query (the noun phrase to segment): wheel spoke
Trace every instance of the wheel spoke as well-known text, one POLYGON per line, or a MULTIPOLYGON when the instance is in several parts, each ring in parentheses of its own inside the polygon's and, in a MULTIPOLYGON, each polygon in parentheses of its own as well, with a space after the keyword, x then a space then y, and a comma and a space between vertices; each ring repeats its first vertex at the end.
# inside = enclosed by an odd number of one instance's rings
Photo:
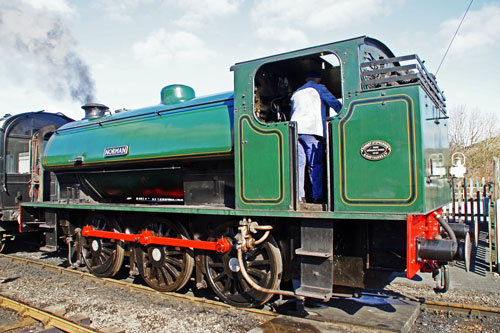
POLYGON ((233 286, 232 280, 228 275, 228 279, 226 279, 224 285, 224 289, 222 290, 223 294, 225 294, 227 295, 229 291, 233 286))
POLYGON ((111 247, 115 246, 115 242, 112 242, 105 239, 102 239, 101 242, 101 246, 104 247, 111 247))
POLYGON ((243 279, 238 279, 235 283, 235 293, 242 293, 246 291, 245 285, 247 285, 246 281, 243 279))
POLYGON ((105 254, 101 253, 100 257, 99 255, 101 261, 101 265, 106 267, 110 265, 111 265, 113 259, 112 256, 106 256, 105 254))
MULTIPOLYGON (((161 271, 164 280, 166 285, 174 283, 176 279, 173 278, 171 274, 169 274, 168 270, 164 267, 158 269, 161 271)), ((175 278, 179 277, 177 276, 174 275, 175 278)))
POLYGON ((115 251, 112 250, 112 249, 105 247, 103 247, 102 250, 103 253, 109 256, 112 256, 113 255, 115 251))
POLYGON ((259 259, 263 259, 263 249, 261 248, 256 248, 253 250, 248 252, 246 256, 246 260, 249 261, 254 261, 259 259))
POLYGON ((209 264, 209 267, 212 268, 223 268, 224 266, 225 265, 221 262, 213 262, 209 264))
POLYGON ((156 280, 159 286, 160 285, 165 284, 165 280, 161 272, 161 270, 156 267, 153 267, 154 276, 153 274, 153 276, 156 280))
POLYGON ((215 276, 213 280, 214 282, 218 282, 220 280, 224 277, 228 275, 227 274, 226 272, 221 272, 223 273, 216 275, 218 276, 215 276))
POLYGON ((267 275, 267 273, 256 269, 248 269, 247 271, 250 276, 258 278, 255 280, 258 282, 260 282, 266 279, 267 275))
POLYGON ((167 271, 173 276, 177 279, 180 274, 180 273, 176 268, 169 264, 170 263, 165 262, 164 266, 163 266, 166 271, 167 271))
POLYGON ((165 255, 168 256, 174 256, 183 255, 184 253, 184 251, 178 250, 165 250, 165 255))
POLYGON ((98 264, 98 259, 96 255, 92 255, 91 253, 91 265, 92 267, 96 267, 98 264))
POLYGON ((269 266, 271 262, 269 261, 271 260, 255 260, 251 261, 248 261, 247 264, 248 267, 262 266, 264 265, 269 266))
POLYGON ((173 265, 177 267, 182 267, 184 264, 182 260, 170 257, 165 257, 165 261, 168 263, 173 265))

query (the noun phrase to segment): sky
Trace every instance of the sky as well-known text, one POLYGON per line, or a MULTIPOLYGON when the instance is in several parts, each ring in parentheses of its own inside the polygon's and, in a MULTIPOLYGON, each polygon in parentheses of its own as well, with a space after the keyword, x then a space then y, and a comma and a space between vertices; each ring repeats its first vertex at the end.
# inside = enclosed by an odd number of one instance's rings
MULTIPOLYGON (((378 39, 387 45, 396 56, 418 54, 429 71, 435 73, 471 0, 307 0, 17 0, 0 0, 0 115, 40 110, 63 113, 75 119, 84 117, 80 107, 88 100, 105 104, 112 110, 124 108, 130 109, 159 104, 161 87, 171 84, 185 84, 193 87, 198 97, 233 90, 233 75, 229 67, 238 62, 364 35, 378 39)), ((474 0, 470 9, 437 75, 437 80, 447 99, 448 110, 465 106, 470 112, 496 115, 500 122, 500 108, 495 101, 500 71, 495 67, 500 51, 500 0, 474 0)))

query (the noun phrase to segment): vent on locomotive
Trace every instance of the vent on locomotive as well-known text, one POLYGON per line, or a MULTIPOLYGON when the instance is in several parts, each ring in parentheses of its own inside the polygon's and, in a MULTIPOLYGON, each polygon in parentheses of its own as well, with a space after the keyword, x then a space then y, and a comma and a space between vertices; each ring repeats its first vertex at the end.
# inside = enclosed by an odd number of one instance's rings
MULTIPOLYGON (((259 120, 266 123, 285 121, 290 121, 291 105, 290 100, 293 92, 305 84, 306 74, 311 71, 317 71, 321 73, 322 77, 321 83, 325 85, 331 93, 341 101, 342 95, 342 91, 340 61, 337 56, 331 53, 323 52, 306 56, 267 63, 260 67, 255 76, 254 83, 254 109, 255 117, 259 120)), ((336 114, 331 112, 331 116, 336 114)))

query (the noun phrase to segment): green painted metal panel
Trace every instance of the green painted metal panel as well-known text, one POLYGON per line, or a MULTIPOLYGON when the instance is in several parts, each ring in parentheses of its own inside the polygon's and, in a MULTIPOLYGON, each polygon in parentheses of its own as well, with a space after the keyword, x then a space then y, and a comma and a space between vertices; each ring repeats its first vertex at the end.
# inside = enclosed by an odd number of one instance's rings
POLYGON ((290 183, 288 138, 288 124, 276 124, 264 126, 255 122, 250 116, 244 115, 239 118, 238 134, 239 150, 239 168, 238 172, 240 181, 239 194, 239 199, 241 206, 254 206, 283 207, 288 208, 284 199, 290 183))
POLYGON ((378 98, 362 100, 358 100, 359 104, 351 105, 351 114, 340 122, 340 133, 343 137, 343 146, 339 148, 342 153, 341 160, 342 179, 340 185, 342 189, 342 197, 352 203, 368 204, 372 201, 398 201, 411 203, 415 196, 416 189, 412 186, 415 181, 415 167, 413 162, 414 152, 414 147, 408 139, 409 135, 408 118, 412 114, 400 115, 402 111, 407 110, 408 100, 406 96, 397 96, 392 99, 379 102, 378 98), (360 155, 360 147, 374 139, 390 143, 391 151, 388 157, 377 161, 367 160, 360 155))
POLYGON ((449 157, 448 120, 437 110, 432 102, 422 89, 420 89, 420 108, 421 110, 420 119, 423 141, 422 140, 423 150, 424 168, 422 177, 425 177, 425 211, 431 211, 444 206, 451 202, 451 192, 448 174, 450 164, 449 157))
POLYGON ((79 211, 83 212, 90 211, 113 211, 126 212, 149 213, 180 214, 200 214, 210 216, 217 216, 222 215, 226 216, 247 217, 260 217, 299 218, 336 219, 378 220, 393 220, 406 221, 406 214, 399 213, 381 213, 371 214, 351 212, 321 212, 257 209, 254 207, 247 209, 233 209, 225 207, 162 205, 120 204, 91 204, 81 203, 75 204, 63 202, 45 203, 33 203, 28 202, 20 204, 23 209, 42 209, 61 210, 66 212, 75 211, 79 211))
POLYGON ((242 176, 241 192, 241 200, 247 203, 280 203, 283 199, 283 183, 284 161, 283 157, 284 149, 283 135, 280 130, 272 128, 263 128, 253 123, 250 117, 246 116, 242 116, 239 120, 239 125, 241 148, 239 156, 241 165, 240 172, 242 176), (266 164, 264 168, 269 168, 269 172, 262 172, 261 165, 266 164))
POLYGON ((46 148, 44 164, 47 169, 76 168, 88 168, 97 166, 124 165, 146 161, 181 160, 232 155, 232 137, 233 109, 231 100, 222 101, 184 108, 182 103, 177 104, 178 108, 164 111, 165 106, 143 109, 139 111, 130 111, 130 118, 120 114, 89 123, 82 126, 80 122, 66 127, 53 135, 46 148), (123 156, 104 157, 105 148, 119 147, 128 147, 128 153, 123 156), (79 156, 83 156, 83 162, 79 165, 72 162, 79 156))
POLYGON ((420 119, 418 85, 409 87, 361 93, 358 98, 351 99, 345 112, 335 119, 332 126, 334 154, 334 203, 335 211, 354 211, 381 212, 385 211, 410 212, 423 210, 423 179, 420 175, 422 169, 421 138, 419 127, 420 119), (361 147, 372 140, 382 141, 390 145, 390 155, 380 160, 368 160, 361 155, 361 147))
POLYGON ((448 204, 451 194, 447 178, 448 158, 448 145, 446 120, 440 119, 439 112, 433 105, 422 88, 417 84, 367 91, 351 98, 345 112, 334 119, 332 126, 332 138, 334 150, 334 206, 336 212, 381 212, 426 213, 448 204), (391 152, 386 158, 374 161, 365 159, 361 154, 361 146, 372 140, 380 140, 390 144, 391 152))

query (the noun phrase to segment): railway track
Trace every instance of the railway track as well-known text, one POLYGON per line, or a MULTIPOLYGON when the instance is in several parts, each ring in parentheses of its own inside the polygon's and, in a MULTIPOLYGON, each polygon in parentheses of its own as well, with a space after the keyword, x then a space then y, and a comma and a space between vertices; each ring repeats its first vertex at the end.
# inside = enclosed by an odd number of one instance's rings
POLYGON ((121 280, 110 278, 100 278, 86 272, 80 270, 67 268, 45 263, 32 259, 9 255, 4 254, 0 254, 0 258, 7 258, 12 261, 16 261, 40 266, 44 269, 50 269, 58 271, 62 274, 68 274, 77 276, 83 278, 101 282, 103 284, 110 284, 131 290, 135 290, 152 295, 156 297, 173 297, 183 299, 216 307, 234 309, 238 311, 243 311, 265 316, 274 317, 279 316, 275 312, 250 308, 236 308, 224 303, 194 296, 172 292, 159 292, 149 287, 121 280))
POLYGON ((500 318, 500 309, 496 308, 484 307, 475 306, 471 305, 455 304, 451 304, 442 302, 430 301, 423 301, 422 304, 423 309, 427 311, 429 310, 448 311, 460 313, 465 314, 470 316, 474 315, 479 316, 491 316, 500 318))
POLYGON ((66 332, 77 333, 100 332, 97 330, 93 329, 88 326, 74 320, 63 317, 53 312, 42 309, 13 298, 0 295, 0 307, 11 310, 19 314, 22 319, 21 319, 16 322, 5 325, 0 325, 0 331, 5 332, 17 329, 21 329, 32 326, 33 322, 25 319, 30 318, 43 324, 45 328, 53 327, 66 332))
POLYGON ((455 303, 449 303, 443 302, 433 301, 422 299, 412 298, 401 296, 396 296, 380 294, 367 293, 363 293, 363 295, 367 295, 375 297, 391 298, 396 299, 403 301, 411 301, 420 303, 421 310, 430 311, 434 310, 439 311, 447 311, 470 315, 500 317, 500 308, 486 307, 471 305, 455 303))
MULTIPOLYGON (((0 258, 6 259, 12 262, 22 263, 24 265, 34 265, 38 266, 43 270, 49 270, 57 272, 62 275, 66 275, 73 276, 77 279, 93 280, 97 284, 107 285, 145 294, 155 298, 159 298, 170 299, 174 298, 196 303, 215 308, 219 308, 248 313, 261 317, 263 322, 258 328, 254 329, 255 332, 289 329, 313 330, 312 328, 324 327, 325 330, 336 330, 340 329, 350 331, 369 331, 374 330, 367 323, 360 325, 342 322, 336 322, 331 318, 325 318, 321 316, 314 317, 314 309, 311 317, 303 318, 296 318, 289 316, 284 316, 272 311, 253 309, 236 308, 221 302, 195 296, 172 292, 159 292, 148 287, 126 281, 107 278, 101 279, 83 271, 66 268, 42 262, 38 260, 9 255, 0 254, 0 258)), ((500 309, 465 305, 461 304, 451 304, 383 295, 374 295, 374 297, 396 299, 404 302, 411 301, 420 303, 420 309, 431 311, 435 310, 440 311, 457 312, 464 313, 468 315, 489 316, 500 317, 500 309)), ((393 331, 382 327, 377 327, 377 331, 393 331)), ((411 327, 408 327, 402 331, 409 331, 411 327)), ((413 319, 409 325, 413 324, 414 318, 413 319)))

